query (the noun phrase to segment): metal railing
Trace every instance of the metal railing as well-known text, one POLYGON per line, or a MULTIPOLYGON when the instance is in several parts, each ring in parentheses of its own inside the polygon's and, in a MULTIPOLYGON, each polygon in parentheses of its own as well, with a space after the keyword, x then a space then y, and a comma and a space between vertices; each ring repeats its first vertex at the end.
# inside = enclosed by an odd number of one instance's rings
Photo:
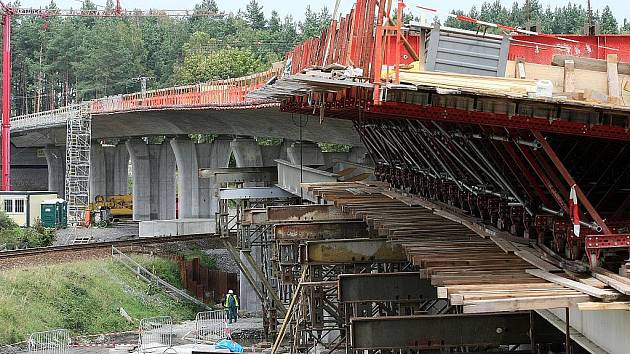
POLYGON ((243 77, 209 82, 191 85, 181 86, 102 98, 90 102, 91 112, 95 114, 167 108, 179 108, 210 107, 215 106, 228 108, 232 107, 236 108, 246 105, 251 105, 263 102, 247 99, 246 94, 261 87, 275 75, 275 71, 269 70, 264 72, 243 77))
POLYGON ((178 300, 180 299, 191 302, 204 309, 211 310, 211 307, 187 293, 183 290, 176 287, 165 281, 151 272, 135 261, 130 257, 119 250, 116 247, 112 246, 112 258, 127 268, 144 281, 155 286, 169 296, 178 300))
POLYGON ((138 342, 138 353, 144 353, 159 348, 165 348, 165 351, 172 347, 173 329, 173 319, 169 316, 159 316, 155 317, 145 318, 140 320, 138 342))
POLYGON ((226 338, 229 335, 226 333, 227 321, 225 310, 214 310, 212 311, 198 312, 195 319, 195 339, 194 337, 195 344, 199 344, 203 342, 217 342, 218 340, 226 338))
POLYGON ((13 132, 26 130, 47 128, 59 126, 65 126, 67 121, 71 118, 80 114, 81 106, 80 104, 75 104, 53 110, 35 113, 19 116, 11 117, 11 131, 13 132))
POLYGON ((70 335, 67 329, 55 329, 41 332, 36 332, 30 335, 28 342, 28 350, 29 354, 66 354, 69 352, 70 340, 70 335))
MULTIPOLYGON (((89 114, 102 114, 131 111, 179 108, 220 107, 226 109, 232 108, 237 109, 245 106, 262 105, 270 101, 247 99, 247 93, 259 89, 277 74, 277 70, 271 69, 266 71, 238 78, 215 81, 191 85, 180 86, 122 95, 111 96, 93 100, 89 102, 89 114)), ((74 112, 80 108, 80 104, 74 104, 69 106, 53 110, 13 117, 11 119, 11 131, 22 131, 26 130, 62 126, 74 112)))

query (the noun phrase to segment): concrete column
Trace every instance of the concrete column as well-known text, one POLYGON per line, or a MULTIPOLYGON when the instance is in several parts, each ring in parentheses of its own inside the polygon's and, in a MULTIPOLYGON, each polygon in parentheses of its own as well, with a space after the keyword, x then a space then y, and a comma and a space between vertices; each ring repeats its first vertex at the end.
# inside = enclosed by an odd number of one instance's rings
POLYGON ((133 177, 133 212, 134 220, 166 220, 175 218, 175 157, 169 144, 148 145, 140 139, 130 139, 126 143, 132 165, 133 177))
POLYGON ((324 165, 324 155, 319 147, 316 143, 301 141, 303 142, 295 142, 287 147, 287 156, 290 162, 297 165, 301 164, 302 159, 303 161, 303 165, 310 166, 319 166, 324 165))
MULTIPOLYGON (((236 162, 236 167, 261 167, 264 163, 263 155, 261 147, 255 139, 239 137, 233 140, 230 145, 236 162)), ((243 310, 250 312, 258 312, 262 310, 262 305, 255 292, 245 277, 241 273, 240 280, 240 303, 243 310)), ((260 262, 262 253, 259 246, 251 246, 251 256, 258 262, 260 262)), ((247 265, 248 263, 241 251, 240 258, 247 265)), ((250 270, 257 282, 258 278, 255 272, 250 270)))
POLYGON ((60 198, 64 198, 65 194, 65 163, 66 165, 65 156, 65 146, 61 147, 50 146, 45 147, 44 152, 48 168, 48 191, 56 191, 60 198))
POLYGON ((128 150, 132 166, 132 173, 133 185, 132 189, 133 199, 133 220, 140 221, 151 220, 151 212, 150 197, 151 193, 150 176, 150 162, 148 148, 147 144, 140 139, 130 139, 125 143, 128 150))
MULTIPOLYGON (((218 136, 209 147, 199 148, 198 153, 200 167, 207 168, 227 168, 229 164, 232 148, 231 149, 232 138, 227 136, 218 136)), ((218 193, 220 186, 213 177, 208 179, 200 179, 200 193, 201 197, 200 212, 200 217, 205 217, 214 218, 218 210, 218 193), (204 208, 207 204, 208 208, 204 208)))
POLYGON ((198 161, 196 148, 194 142, 187 137, 178 137, 170 142, 172 148, 176 159, 178 184, 178 218, 182 219, 187 218, 196 218, 199 216, 198 187, 198 161))
POLYGON ((254 138, 242 137, 238 137, 233 140, 230 145, 236 162, 236 167, 259 167, 263 165, 263 158, 260 146, 254 138))
POLYGON ((96 142, 91 144, 90 161, 90 175, 89 179, 90 183, 90 201, 94 202, 95 198, 98 196, 107 196, 106 179, 107 172, 106 167, 104 149, 100 143, 96 142))
POLYGON ((357 163, 361 164, 370 165, 373 163, 366 148, 362 146, 353 146, 355 147, 351 147, 350 151, 348 154, 348 161, 357 163))
POLYGON ((176 166, 175 157, 169 143, 164 143, 155 145, 148 145, 149 151, 151 175, 151 195, 150 199, 151 207, 151 220, 164 220, 175 219, 176 215, 176 191, 175 174, 176 166))
POLYGON ((125 145, 122 143, 112 147, 105 147, 103 148, 105 160, 106 176, 106 195, 125 195, 129 193, 128 186, 129 154, 125 145))

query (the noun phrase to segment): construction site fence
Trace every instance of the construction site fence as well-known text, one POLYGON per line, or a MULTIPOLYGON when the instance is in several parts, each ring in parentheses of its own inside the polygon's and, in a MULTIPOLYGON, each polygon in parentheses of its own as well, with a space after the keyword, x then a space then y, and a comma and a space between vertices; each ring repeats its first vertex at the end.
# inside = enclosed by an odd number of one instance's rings
POLYGON ((212 311, 198 312, 195 319, 195 344, 199 344, 203 342, 216 342, 227 337, 226 329, 227 317, 225 310, 214 310, 212 311))
POLYGON ((129 94, 106 97, 101 99, 90 101, 90 111, 94 114, 147 109, 157 109, 167 107, 181 107, 234 106, 254 104, 257 102, 246 99, 247 93, 259 89, 277 74, 271 69, 267 71, 243 77, 190 85, 173 87, 129 94))
POLYGON ((28 350, 29 354, 66 354, 69 352, 70 342, 70 334, 68 330, 64 329, 56 329, 42 332, 36 332, 30 335, 28 342, 28 350))
POLYGON ((119 250, 116 247, 112 246, 112 259, 117 262, 118 262, 131 271, 137 276, 147 282, 155 286, 168 295, 175 298, 191 302, 204 309, 211 309, 207 305, 187 293, 183 290, 176 287, 165 281, 145 268, 130 257, 119 250))
POLYGON ((172 347, 173 327, 173 319, 169 316, 160 316, 156 317, 145 318, 141 319, 139 325, 138 348, 138 353, 143 353, 157 349, 165 348, 165 350, 172 347))
POLYGON ((199 258, 195 258, 187 260, 178 255, 175 259, 179 266, 182 286, 195 296, 198 299, 207 304, 213 304, 222 303, 229 289, 239 293, 239 288, 238 273, 233 273, 213 270, 201 264, 199 258))

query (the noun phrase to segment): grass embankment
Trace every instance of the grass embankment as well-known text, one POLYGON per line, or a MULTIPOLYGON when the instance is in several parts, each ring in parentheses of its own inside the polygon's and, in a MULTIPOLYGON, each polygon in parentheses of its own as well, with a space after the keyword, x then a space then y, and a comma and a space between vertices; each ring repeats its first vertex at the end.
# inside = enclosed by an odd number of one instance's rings
MULTIPOLYGON (((0 344, 14 343, 25 340, 30 333, 55 328, 64 328, 69 330, 75 335, 83 335, 137 329, 138 324, 137 319, 154 316, 171 315, 175 320, 194 319, 195 309, 187 304, 178 303, 167 297, 151 286, 138 279, 128 270, 110 260, 91 260, 36 268, 20 269, 0 272, 0 344), (120 313, 121 307, 137 322, 129 323, 120 313)), ((140 256, 135 259, 143 265, 174 285, 180 286, 178 267, 173 261, 157 257, 140 256)))

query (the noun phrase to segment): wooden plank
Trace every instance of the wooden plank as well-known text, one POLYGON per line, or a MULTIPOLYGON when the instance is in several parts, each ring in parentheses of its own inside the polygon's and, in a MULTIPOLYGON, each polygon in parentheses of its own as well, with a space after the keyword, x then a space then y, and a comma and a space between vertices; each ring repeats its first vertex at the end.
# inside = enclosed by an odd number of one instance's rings
POLYGON ((602 299, 606 301, 613 301, 621 296, 620 294, 614 291, 596 288, 591 286, 562 277, 558 275, 547 272, 537 269, 526 270, 527 273, 546 280, 555 283, 581 292, 588 295, 602 299))
POLYGON ((519 249, 515 246, 509 241, 499 237, 498 237, 493 236, 489 238, 500 248, 506 253, 509 254, 514 254, 519 249))
POLYGON ((578 309, 582 311, 593 311, 616 310, 621 310, 630 311, 630 302, 612 302, 608 303, 600 302, 585 302, 578 304, 578 309))
MULTIPOLYGON (((607 72, 607 61, 605 60, 580 57, 565 55, 554 55, 552 61, 552 65, 557 66, 564 66, 567 60, 573 61, 576 69, 588 70, 593 71, 603 72, 607 72)), ((625 75, 630 75, 630 64, 626 63, 619 63, 618 68, 618 73, 625 75)))
POLYGON ((465 301, 463 308, 463 313, 480 313, 495 312, 518 311, 534 310, 558 308, 575 307, 578 303, 590 301, 592 299, 587 295, 562 295, 560 296, 526 297, 525 298, 509 299, 483 300, 479 300, 465 301))
POLYGON ((523 260, 539 269, 550 272, 558 272, 562 270, 560 268, 544 260, 536 255, 531 251, 524 249, 522 249, 515 252, 515 255, 523 259, 523 260))
POLYGON ((605 283, 609 286, 622 293, 626 295, 630 295, 630 286, 627 284, 605 275, 599 273, 593 272, 593 276, 599 280, 605 283))
POLYGON ((615 104, 621 104, 621 95, 619 82, 618 67, 618 58, 617 54, 608 54, 607 59, 607 67, 608 89, 608 102, 615 104))
POLYGON ((565 60, 564 67, 564 92, 568 92, 570 93, 575 92, 575 62, 572 60, 565 60))

